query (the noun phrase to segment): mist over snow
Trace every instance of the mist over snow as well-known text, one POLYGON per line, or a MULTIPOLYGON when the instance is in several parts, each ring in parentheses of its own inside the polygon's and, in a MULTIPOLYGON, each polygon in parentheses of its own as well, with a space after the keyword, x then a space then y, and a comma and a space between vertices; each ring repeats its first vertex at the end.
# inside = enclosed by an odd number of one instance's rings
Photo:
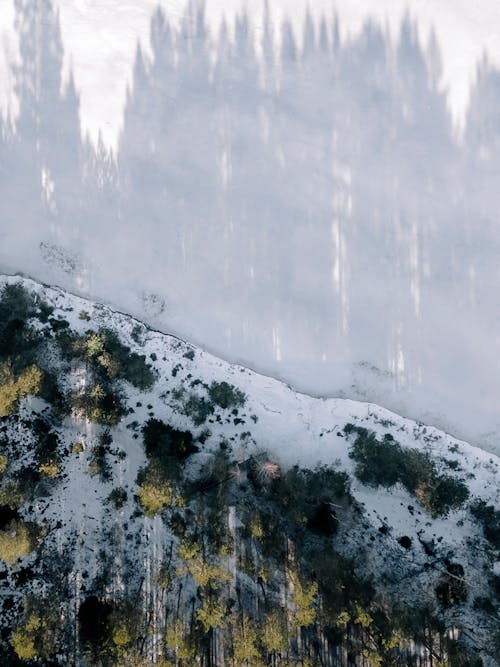
POLYGON ((206 12, 197 4, 169 3, 167 13, 151 2, 1 0, 0 28, 3 124, 0 142, 0 272, 20 272, 107 303, 139 317, 163 331, 176 333, 222 356, 283 379, 302 391, 371 401, 446 430, 477 445, 498 451, 500 382, 499 209, 500 73, 496 68, 500 19, 492 4, 432 3, 408 15, 401 3, 365 3, 366 13, 353 10, 352 3, 317 3, 313 14, 304 13, 306 4, 295 3, 287 21, 284 1, 243 13, 238 3, 224 3, 228 19, 221 23, 222 3, 207 2, 206 12))

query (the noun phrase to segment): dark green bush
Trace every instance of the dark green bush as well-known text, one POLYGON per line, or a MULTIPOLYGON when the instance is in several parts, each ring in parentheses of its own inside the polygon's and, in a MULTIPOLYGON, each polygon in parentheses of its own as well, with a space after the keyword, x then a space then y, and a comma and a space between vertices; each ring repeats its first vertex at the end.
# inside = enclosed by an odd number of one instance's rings
POLYGON ((220 383, 213 381, 208 389, 208 392, 211 402, 223 409, 227 409, 231 407, 238 407, 244 405, 246 398, 244 393, 232 385, 224 381, 220 383))
POLYGON ((493 547, 500 550, 500 511, 496 510, 492 505, 488 505, 484 500, 477 499, 471 504, 470 509, 473 516, 481 523, 485 537, 491 543, 493 547))
POLYGON ((127 492, 124 488, 120 487, 116 487, 109 493, 108 499, 113 505, 117 510, 122 508, 127 501, 128 496, 127 492))
POLYGON ((469 496, 469 490, 464 482, 448 475, 441 475, 437 471, 434 463, 427 453, 414 448, 402 448, 392 437, 384 437, 383 441, 377 440, 376 435, 365 428, 348 424, 344 429, 346 434, 356 434, 349 456, 356 461, 355 475, 363 483, 374 487, 383 486, 387 488, 399 483, 420 500, 426 510, 433 516, 445 515, 449 510, 460 508, 469 496))
POLYGON ((115 426, 126 413, 120 395, 113 390, 108 384, 96 384, 89 387, 82 393, 75 393, 70 396, 70 407, 83 412, 90 421, 100 424, 110 426, 115 426))
POLYGON ((289 470, 273 483, 271 487, 273 496, 290 516, 296 525, 306 527, 324 532, 333 532, 336 528, 336 516, 331 504, 336 505, 342 500, 350 504, 352 500, 349 488, 348 474, 326 466, 318 466, 314 471, 296 466, 289 470))
POLYGON ((198 452, 198 448, 193 442, 193 435, 188 431, 183 431, 177 430, 160 420, 151 417, 145 424, 142 430, 145 449, 148 457, 167 462, 171 459, 175 459, 184 460, 194 453, 198 452))
POLYGON ((150 365, 146 363, 146 356, 131 352, 129 348, 120 341, 116 333, 109 329, 101 329, 96 332, 90 330, 81 335, 65 331, 59 333, 58 340, 62 353, 69 358, 78 358, 87 363, 98 376, 107 380, 113 380, 122 379, 126 380, 136 387, 143 390, 151 388, 156 378, 156 374, 150 365))
POLYGON ((0 357, 8 357, 14 371, 19 372, 34 362, 34 349, 41 342, 41 334, 34 329, 27 321, 38 313, 34 297, 20 284, 11 284, 3 287, 0 293, 0 357))
POLYGON ((214 413, 214 407, 212 403, 208 401, 205 397, 201 397, 195 394, 190 394, 189 398, 183 403, 182 410, 183 413, 192 419, 195 426, 199 426, 204 423, 209 416, 214 413))

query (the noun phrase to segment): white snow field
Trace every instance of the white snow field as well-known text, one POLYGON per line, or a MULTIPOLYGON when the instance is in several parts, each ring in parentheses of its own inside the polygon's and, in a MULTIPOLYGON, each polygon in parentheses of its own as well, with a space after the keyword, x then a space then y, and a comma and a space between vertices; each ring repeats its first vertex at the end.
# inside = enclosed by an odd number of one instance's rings
POLYGON ((110 0, 0 0, 0 98, 4 121, 0 138, 0 272, 22 273, 106 303, 139 317, 162 331, 177 334, 225 358, 285 380, 296 389, 317 395, 369 400, 443 429, 486 449, 499 452, 500 418, 500 233, 498 181, 500 170, 500 42, 500 10, 495 2, 317 2, 308 16, 305 2, 250 2, 244 14, 240 2, 207 1, 205 12, 195 3, 110 0))

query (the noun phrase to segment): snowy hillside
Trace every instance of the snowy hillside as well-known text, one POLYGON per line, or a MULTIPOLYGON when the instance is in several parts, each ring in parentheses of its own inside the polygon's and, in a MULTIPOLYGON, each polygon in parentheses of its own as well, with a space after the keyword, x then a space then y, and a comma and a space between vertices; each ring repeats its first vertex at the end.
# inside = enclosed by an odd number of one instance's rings
POLYGON ((179 339, 152 330, 132 318, 67 293, 19 278, 3 277, 0 298, 0 430, 0 520, 2 664, 17 664, 15 654, 27 660, 40 656, 44 664, 141 664, 162 658, 166 664, 243 665, 325 664, 329 665, 432 664, 432 657, 447 665, 494 665, 500 646, 498 607, 500 596, 500 478, 499 459, 431 427, 405 419, 377 405, 339 399, 322 400, 298 393, 276 380, 227 363, 179 339), (272 618, 280 640, 268 638, 272 618))

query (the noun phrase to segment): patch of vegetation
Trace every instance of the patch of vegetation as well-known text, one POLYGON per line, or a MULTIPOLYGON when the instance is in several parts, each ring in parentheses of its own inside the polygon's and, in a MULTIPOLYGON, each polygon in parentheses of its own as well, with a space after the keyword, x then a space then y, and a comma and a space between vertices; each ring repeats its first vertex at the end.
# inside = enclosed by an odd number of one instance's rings
POLYGON ((28 525, 24 522, 20 520, 13 520, 0 531, 0 560, 5 561, 11 568, 18 560, 18 559, 29 554, 33 547, 32 539, 28 525))
POLYGON ((160 420, 151 417, 142 428, 144 446, 148 458, 153 458, 166 465, 167 467, 175 461, 182 461, 198 451, 198 447, 193 443, 193 435, 188 431, 181 431, 174 428, 160 420))
POLYGON ((11 366, 4 363, 0 367, 0 417, 4 417, 9 415, 13 411, 20 399, 24 398, 30 395, 35 395, 39 393, 41 386, 42 374, 40 370, 36 365, 32 365, 16 375, 11 366))
POLYGON ((447 572, 442 574, 435 590, 437 599, 445 606, 457 605, 463 602, 467 599, 467 588, 464 577, 464 568, 458 563, 449 563, 447 566, 447 572))
POLYGON ((351 505, 353 501, 351 494, 348 474, 327 466, 319 466, 313 470, 295 466, 284 474, 274 481, 272 488, 274 496, 296 525, 320 532, 326 535, 335 533, 337 526, 337 520, 335 509, 339 504, 351 505))
POLYGON ((118 511, 120 509, 126 504, 128 497, 127 491, 121 487, 116 487, 109 493, 108 499, 118 511))
POLYGON ((88 387, 82 392, 72 394, 69 400, 70 406, 78 412, 82 412, 91 422, 109 426, 115 426, 126 413, 121 397, 109 384, 98 383, 88 387))
POLYGON ((112 476, 111 467, 108 460, 108 456, 110 452, 110 447, 112 440, 109 430, 105 430, 98 438, 98 444, 92 447, 89 465, 89 473, 92 475, 98 475, 103 483, 110 480, 112 476))
POLYGON ((173 505, 174 497, 173 488, 169 485, 165 483, 150 483, 144 482, 138 489, 136 495, 145 515, 151 518, 165 507, 173 505))
POLYGON ((214 405, 204 397, 201 397, 193 393, 182 403, 182 412, 187 416, 191 417, 195 426, 199 426, 203 424, 209 416, 214 413, 214 405))
POLYGON ((20 284, 14 284, 4 285, 0 292, 0 357, 11 357, 17 370, 24 367, 22 357, 27 358, 26 365, 32 364, 33 358, 30 354, 40 341, 40 334, 33 329, 28 320, 36 316, 38 311, 34 297, 20 284))
POLYGON ((439 474, 433 461, 426 453, 414 448, 403 448, 387 433, 380 442, 374 433, 362 427, 347 424, 344 429, 345 434, 356 434, 349 456, 356 461, 355 475, 362 483, 375 487, 379 486, 390 487, 400 482, 407 490, 418 498, 426 510, 434 517, 445 515, 451 510, 460 508, 468 498, 469 492, 467 485, 462 481, 448 475, 439 474))
POLYGON ((39 466, 39 472, 44 476, 50 479, 53 479, 59 475, 61 471, 60 465, 52 461, 50 462, 44 463, 39 466))
POLYGON ((209 387, 208 390, 209 397, 211 402, 223 409, 228 409, 234 407, 239 407, 244 405, 246 400, 245 394, 234 386, 224 381, 218 382, 213 381, 209 387))
POLYGON ((126 380, 136 387, 142 390, 150 389, 156 380, 156 375, 153 369, 146 361, 146 357, 130 351, 128 347, 121 342, 117 334, 112 330, 104 328, 97 331, 89 331, 82 335, 71 332, 59 335, 58 339, 62 350, 67 357, 80 359, 86 362, 99 377, 109 381, 120 379, 126 380))
POLYGON ((488 505, 484 500, 476 499, 470 506, 470 510, 473 516, 479 521, 482 526, 485 537, 495 549, 500 550, 500 511, 495 509, 493 505, 488 505))

